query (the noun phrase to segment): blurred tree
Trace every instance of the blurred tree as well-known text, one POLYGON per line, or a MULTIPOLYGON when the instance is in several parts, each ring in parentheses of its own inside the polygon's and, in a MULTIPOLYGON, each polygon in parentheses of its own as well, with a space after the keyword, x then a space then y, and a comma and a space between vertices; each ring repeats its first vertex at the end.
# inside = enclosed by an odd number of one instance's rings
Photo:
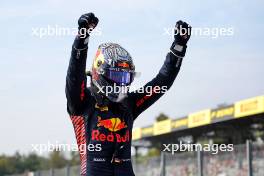
POLYGON ((8 164, 9 164, 7 159, 5 155, 1 156, 0 157, 0 175, 3 175, 8 174, 8 164))
POLYGON ((29 155, 25 157, 24 162, 24 167, 26 170, 35 171, 39 169, 47 169, 45 168, 41 168, 41 156, 40 158, 37 154, 33 153, 30 153, 29 155))
POLYGON ((0 156, 0 175, 11 174, 17 172, 17 170, 15 166, 15 161, 14 156, 12 157, 8 157, 4 155, 0 156))
POLYGON ((157 122, 162 121, 168 119, 169 119, 169 117, 163 113, 160 113, 159 116, 156 117, 156 120, 157 122))
POLYGON ((68 163, 68 162, 63 153, 59 151, 54 150, 54 151, 50 153, 49 158, 50 164, 50 168, 60 168, 65 167, 68 163))
POLYGON ((24 171, 23 161, 23 157, 18 151, 16 152, 15 152, 14 156, 10 158, 11 165, 13 165, 17 173, 20 173, 24 171))
POLYGON ((155 148, 151 148, 150 150, 149 148, 147 155, 145 156, 150 157, 155 157, 160 156, 161 151, 159 149, 155 148))
POLYGON ((70 165, 73 166, 81 164, 80 163, 80 159, 79 152, 73 151, 71 151, 70 156, 70 165))
POLYGON ((71 152, 69 161, 65 158, 64 153, 58 151, 54 151, 49 154, 48 159, 47 157, 39 156, 35 153, 30 153, 27 155, 22 155, 18 152, 17 152, 12 156, 0 155, 0 176, 4 175, 13 174, 25 173, 26 171, 47 170, 51 168, 60 168, 64 167, 68 164, 73 165, 78 165, 79 163, 79 156, 78 152, 71 152))

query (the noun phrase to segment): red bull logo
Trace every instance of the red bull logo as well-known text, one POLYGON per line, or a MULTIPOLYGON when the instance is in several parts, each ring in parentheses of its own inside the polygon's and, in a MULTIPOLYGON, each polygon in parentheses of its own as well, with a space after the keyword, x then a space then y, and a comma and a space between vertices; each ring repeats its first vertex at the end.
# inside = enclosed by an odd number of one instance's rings
POLYGON ((122 135, 117 133, 112 133, 119 131, 119 130, 127 128, 127 125, 118 118, 113 118, 102 120, 103 119, 99 116, 98 115, 98 120, 97 127, 103 127, 107 129, 111 132, 109 134, 105 134, 101 132, 98 130, 93 130, 92 133, 92 140, 102 141, 102 142, 106 141, 111 142, 128 142, 130 139, 129 130, 126 130, 125 134, 122 135))
POLYGON ((123 136, 119 134, 115 133, 106 134, 102 133, 98 130, 93 130, 92 133, 92 140, 100 141, 104 142, 105 141, 111 142, 115 142, 115 141, 119 143, 122 142, 124 143, 129 141, 130 139, 129 134, 129 130, 127 130, 125 134, 123 136))
POLYGON ((102 126, 112 132, 115 132, 128 127, 127 126, 125 123, 126 122, 123 122, 119 119, 121 118, 113 118, 102 120, 100 116, 98 116, 98 122, 97 127, 98 127, 102 126))

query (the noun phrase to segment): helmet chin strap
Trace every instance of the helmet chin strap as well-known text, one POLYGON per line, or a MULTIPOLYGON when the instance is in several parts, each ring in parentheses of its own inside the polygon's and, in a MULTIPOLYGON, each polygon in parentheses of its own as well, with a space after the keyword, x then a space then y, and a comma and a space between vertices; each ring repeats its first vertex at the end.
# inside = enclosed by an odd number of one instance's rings
POLYGON ((123 93, 119 93, 118 97, 115 102, 120 102, 127 97, 127 94, 123 93))
POLYGON ((98 93, 98 88, 93 84, 91 71, 87 71, 86 74, 86 76, 89 76, 91 80, 90 86, 91 84, 90 88, 92 96, 95 98, 96 102, 98 105, 99 106, 107 106, 109 103, 109 101, 105 96, 98 93))
POLYGON ((97 104, 99 105, 97 106, 105 106, 109 105, 110 101, 109 103, 109 99, 103 95, 98 93, 98 89, 91 81, 91 91, 92 97, 93 95, 95 99, 97 104))
POLYGON ((96 101, 99 106, 105 106, 109 105, 110 102, 116 102, 116 103, 120 102, 127 97, 127 93, 122 93, 122 92, 118 94, 117 98, 114 99, 116 100, 111 100, 104 95, 99 93, 98 92, 99 89, 91 82, 91 93, 94 97, 96 101))

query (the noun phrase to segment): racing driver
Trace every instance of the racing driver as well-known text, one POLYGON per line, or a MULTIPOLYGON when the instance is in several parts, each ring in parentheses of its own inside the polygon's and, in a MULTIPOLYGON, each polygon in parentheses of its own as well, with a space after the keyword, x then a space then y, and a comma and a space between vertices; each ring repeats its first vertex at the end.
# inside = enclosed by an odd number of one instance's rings
POLYGON ((133 122, 140 114, 160 98, 164 93, 160 89, 165 86, 168 90, 173 83, 180 69, 183 57, 185 56, 187 45, 190 35, 191 28, 187 23, 180 21, 177 22, 174 30, 174 40, 169 52, 166 56, 165 61, 158 74, 141 89, 144 90, 148 87, 152 88, 151 93, 143 91, 131 91, 121 88, 128 87, 132 83, 136 73, 132 58, 128 52, 118 44, 112 43, 104 43, 99 46, 93 62, 91 71, 87 74, 86 67, 88 44, 90 33, 98 24, 98 18, 92 13, 88 13, 81 16, 78 21, 79 32, 74 41, 72 48, 71 56, 67 73, 66 84, 67 110, 70 116, 73 125, 80 154, 80 175, 85 176, 134 176, 131 160, 131 145, 133 122), (87 82, 87 76, 91 76, 91 82, 89 87, 86 86, 87 82), (190 31, 184 34, 179 32, 180 28, 190 31))

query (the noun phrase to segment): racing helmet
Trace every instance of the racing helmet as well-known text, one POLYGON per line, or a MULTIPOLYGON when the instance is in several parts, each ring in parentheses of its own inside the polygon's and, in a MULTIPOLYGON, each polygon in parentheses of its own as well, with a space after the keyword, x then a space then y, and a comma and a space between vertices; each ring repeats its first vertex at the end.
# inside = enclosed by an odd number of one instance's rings
POLYGON ((104 43, 99 46, 95 56, 92 66, 91 75, 91 87, 94 87, 96 91, 95 93, 105 97, 113 102, 119 102, 125 98, 128 90, 123 88, 127 88, 133 82, 135 74, 135 67, 132 59, 129 53, 122 47, 118 44, 114 43, 104 43))

